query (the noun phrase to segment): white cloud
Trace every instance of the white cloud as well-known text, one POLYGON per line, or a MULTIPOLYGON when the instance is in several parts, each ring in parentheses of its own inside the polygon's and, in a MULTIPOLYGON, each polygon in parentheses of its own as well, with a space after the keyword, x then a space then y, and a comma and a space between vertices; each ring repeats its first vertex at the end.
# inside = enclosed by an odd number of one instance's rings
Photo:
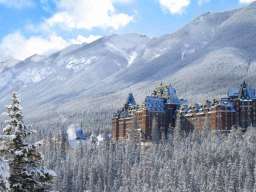
POLYGON ((113 0, 113 3, 123 3, 128 4, 134 2, 136 0, 113 0))
POLYGON ((0 0, 0 4, 2 4, 9 7, 19 8, 28 7, 32 5, 33 5, 33 0, 0 0))
MULTIPOLYGON (((90 43, 101 37, 100 36, 94 35, 85 36, 81 35, 67 39, 58 35, 62 29, 68 30, 64 32, 70 35, 74 32, 88 30, 96 28, 111 29, 118 29, 125 26, 133 20, 133 16, 118 11, 114 5, 117 3, 125 4, 134 2, 136 0, 41 0, 39 1, 45 10, 49 10, 51 13, 55 8, 55 13, 43 22, 38 24, 34 24, 26 25, 23 30, 36 35, 32 35, 27 37, 23 35, 23 31, 9 34, 5 36, 2 40, 0 38, 0 51, 3 56, 9 56, 21 60, 35 54, 48 54, 63 49, 71 44, 90 43)), ((33 0, 0 0, 0 2, 6 6, 10 6, 19 8, 31 5, 36 2, 33 0)))
POLYGON ((62 28, 75 29, 85 29, 89 30, 93 28, 111 28, 116 30, 120 28, 125 26, 133 20, 133 17, 127 14, 117 12, 113 4, 113 0, 103 0, 105 1, 99 0, 66 0, 64 1, 59 1, 57 6, 58 10, 53 16, 46 20, 46 24, 50 27, 53 27, 57 25, 64 27, 62 28))
POLYGON ((254 0, 240 0, 240 3, 248 4, 256 1, 254 0))
POLYGON ((188 7, 190 4, 190 0, 159 0, 160 4, 163 8, 168 10, 171 14, 182 14, 182 13, 186 7, 188 7))
POLYGON ((3 55, 12 57, 19 60, 22 60, 32 55, 37 54, 44 54, 59 50, 69 45, 69 43, 59 36, 58 36, 54 34, 50 35, 46 38, 38 36, 33 36, 28 38, 24 37, 21 33, 17 32, 8 35, 3 38, 0 44, 0 51, 3 55))
POLYGON ((72 39, 70 40, 71 44, 79 44, 86 43, 90 43, 102 37, 100 36, 90 35, 86 37, 86 36, 79 35, 74 39, 72 39))
POLYGON ((93 35, 85 36, 79 35, 75 38, 67 40, 66 40, 59 36, 55 34, 51 34, 46 37, 38 36, 32 36, 28 38, 24 36, 19 32, 15 32, 17 33, 12 33, 4 37, 0 42, 0 51, 3 57, 11 57, 19 60, 23 60, 35 54, 43 55, 45 54, 49 54, 62 49, 72 44, 90 43, 100 38, 102 36, 93 35))

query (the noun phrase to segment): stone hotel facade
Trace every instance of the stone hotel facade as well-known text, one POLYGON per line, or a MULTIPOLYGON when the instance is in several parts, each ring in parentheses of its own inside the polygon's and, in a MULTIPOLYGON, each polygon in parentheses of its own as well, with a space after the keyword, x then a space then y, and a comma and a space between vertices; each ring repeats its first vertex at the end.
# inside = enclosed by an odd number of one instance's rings
POLYGON ((223 131, 228 131, 233 127, 240 127, 245 129, 249 126, 256 126, 256 90, 251 88, 244 82, 243 82, 239 88, 235 88, 229 89, 226 97, 219 100, 207 101, 203 104, 188 105, 187 101, 183 99, 179 99, 176 94, 176 90, 172 86, 161 83, 153 92, 151 96, 147 96, 144 102, 141 106, 137 105, 132 94, 130 93, 124 107, 115 113, 112 120, 112 136, 113 140, 119 140, 139 138, 142 141, 149 141, 163 139, 167 139, 169 133, 171 133, 175 127, 186 131, 190 131, 196 129, 200 130, 206 127, 211 129, 215 129, 223 131))

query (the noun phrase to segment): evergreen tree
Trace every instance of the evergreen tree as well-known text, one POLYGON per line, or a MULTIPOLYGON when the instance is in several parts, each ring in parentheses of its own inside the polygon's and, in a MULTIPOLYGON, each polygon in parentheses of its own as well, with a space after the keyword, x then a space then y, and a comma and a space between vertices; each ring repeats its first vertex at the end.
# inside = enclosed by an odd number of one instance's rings
POLYGON ((42 161, 41 154, 37 150, 36 144, 30 144, 26 142, 27 137, 32 133, 27 129, 23 122, 23 115, 21 109, 20 102, 15 93, 12 96, 12 100, 11 104, 7 107, 9 119, 7 122, 7 126, 4 128, 3 133, 6 134, 2 137, 8 138, 7 146, 1 151, 3 156, 8 160, 10 173, 9 181, 10 185, 10 191, 15 192, 34 192, 47 191, 50 187, 51 181, 56 174, 52 171, 48 170, 42 166, 42 161))
POLYGON ((60 136, 59 136, 60 138, 59 139, 61 143, 61 148, 60 150, 61 158, 64 159, 66 158, 66 154, 68 149, 69 142, 68 144, 68 136, 66 132, 62 126, 60 136))
POLYGON ((9 189, 9 180, 8 182, 9 174, 9 168, 6 162, 1 158, 0 159, 0 191, 8 191, 9 189))
POLYGON ((225 184, 222 173, 222 164, 219 164, 217 167, 216 171, 215 186, 216 187, 215 190, 217 192, 223 192, 224 190, 224 184, 225 184))

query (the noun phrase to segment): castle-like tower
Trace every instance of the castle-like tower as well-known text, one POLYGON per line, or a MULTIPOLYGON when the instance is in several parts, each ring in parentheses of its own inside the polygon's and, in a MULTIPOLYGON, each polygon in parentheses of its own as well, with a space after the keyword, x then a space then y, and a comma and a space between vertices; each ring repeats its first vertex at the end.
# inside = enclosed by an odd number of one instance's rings
POLYGON ((228 93, 228 97, 227 100, 230 100, 235 108, 236 114, 234 125, 244 128, 246 128, 249 126, 256 126, 256 90, 249 87, 248 86, 245 81, 240 85, 240 89, 230 89, 228 93))
POLYGON ((182 101, 177 98, 176 91, 172 86, 161 83, 159 87, 154 90, 151 96, 147 96, 142 106, 138 106, 135 101, 132 94, 129 94, 127 101, 122 109, 115 113, 112 120, 112 136, 114 140, 129 139, 129 135, 138 135, 142 141, 159 140, 162 138, 167 138, 168 134, 175 125, 176 115, 176 111, 179 107, 182 101))
POLYGON ((180 121, 180 125, 182 129, 186 130, 201 129, 205 128, 216 129, 223 131, 229 131, 233 127, 240 127, 245 129, 249 126, 256 126, 256 93, 255 89, 249 88, 247 84, 244 81, 239 88, 232 88, 228 90, 227 98, 221 98, 220 100, 206 101, 205 105, 201 105, 197 104, 193 106, 189 106, 185 105, 179 109, 179 115, 177 121, 180 121))
POLYGON ((250 126, 256 126, 256 90, 251 88, 244 82, 243 82, 239 88, 235 88, 229 89, 226 97, 219 100, 207 101, 203 105, 197 104, 190 106, 187 104, 186 100, 182 100, 177 97, 175 89, 171 86, 161 83, 153 92, 151 96, 147 96, 142 106, 137 105, 132 94, 129 94, 127 101, 122 109, 115 113, 112 120, 112 136, 114 140, 130 139, 139 138, 140 141, 158 141, 161 139, 167 139, 170 132, 171 133, 175 126, 179 129, 189 132, 195 129, 201 130, 206 128, 228 132, 234 127, 240 127, 245 129, 250 126))

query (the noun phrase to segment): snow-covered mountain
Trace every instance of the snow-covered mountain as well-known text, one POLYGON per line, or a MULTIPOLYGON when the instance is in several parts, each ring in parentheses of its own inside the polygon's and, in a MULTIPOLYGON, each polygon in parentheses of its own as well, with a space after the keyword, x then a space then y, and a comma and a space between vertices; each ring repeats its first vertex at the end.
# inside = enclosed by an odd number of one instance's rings
POLYGON ((207 13, 195 19, 175 33, 155 38, 150 38, 144 35, 135 34, 115 35, 102 38, 90 44, 74 45, 49 56, 43 56, 35 55, 9 67, 0 66, 0 105, 2 109, 7 102, 11 91, 16 90, 21 96, 25 106, 24 110, 30 112, 31 116, 35 116, 55 112, 83 111, 89 108, 96 110, 118 106, 123 102, 128 92, 133 91, 136 97, 141 101, 145 95, 149 93, 151 88, 162 80, 171 82, 178 90, 179 95, 196 101, 208 97, 223 95, 229 86, 238 86, 242 80, 247 80, 252 86, 256 86, 256 52, 256 2, 247 7, 240 9, 219 13, 207 13))
POLYGON ((1 72, 7 69, 8 68, 10 68, 16 65, 19 61, 13 58, 7 57, 0 57, 0 72, 1 72))

